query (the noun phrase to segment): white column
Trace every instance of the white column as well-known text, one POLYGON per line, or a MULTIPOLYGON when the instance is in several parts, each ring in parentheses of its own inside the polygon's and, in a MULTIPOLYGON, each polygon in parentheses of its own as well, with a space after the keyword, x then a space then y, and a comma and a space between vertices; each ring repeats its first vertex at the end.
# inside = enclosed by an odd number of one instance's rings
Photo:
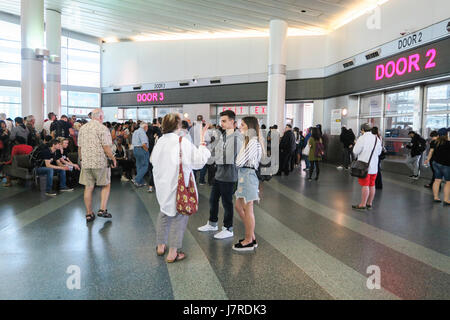
POLYGON ((47 109, 46 113, 53 112, 59 117, 61 116, 61 13, 54 9, 46 8, 46 45, 50 54, 50 58, 47 67, 47 109))
POLYGON ((37 59, 35 53, 35 49, 40 48, 44 48, 44 0, 21 0, 21 34, 22 46, 21 53, 22 59, 21 70, 22 68, 21 80, 22 116, 34 115, 36 122, 36 129, 42 128, 44 117, 44 110, 43 92, 44 88, 43 71, 43 60, 37 59))
POLYGON ((304 111, 303 103, 298 103, 293 105, 294 107, 294 114, 293 127, 297 127, 301 130, 303 130, 303 109, 304 111))
POLYGON ((270 25, 269 63, 268 70, 268 125, 271 126, 277 124, 281 133, 283 131, 285 124, 285 108, 286 74, 286 46, 287 30, 288 26, 286 22, 281 20, 271 20, 270 25))

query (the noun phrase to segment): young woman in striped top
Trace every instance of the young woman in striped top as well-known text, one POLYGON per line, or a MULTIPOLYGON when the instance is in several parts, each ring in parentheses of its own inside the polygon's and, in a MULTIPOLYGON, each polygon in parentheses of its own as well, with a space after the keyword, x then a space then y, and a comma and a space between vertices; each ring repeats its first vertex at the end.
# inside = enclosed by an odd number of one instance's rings
POLYGON ((258 120, 254 117, 244 117, 241 122, 240 130, 244 137, 244 143, 236 159, 236 165, 239 169, 238 174, 238 183, 237 190, 235 194, 237 199, 235 207, 245 225, 245 238, 241 240, 233 246, 233 249, 239 251, 250 251, 257 247, 257 244, 254 231, 255 227, 255 221, 253 209, 253 201, 259 200, 259 181, 256 173, 261 159, 263 150, 261 142, 261 135, 258 120))

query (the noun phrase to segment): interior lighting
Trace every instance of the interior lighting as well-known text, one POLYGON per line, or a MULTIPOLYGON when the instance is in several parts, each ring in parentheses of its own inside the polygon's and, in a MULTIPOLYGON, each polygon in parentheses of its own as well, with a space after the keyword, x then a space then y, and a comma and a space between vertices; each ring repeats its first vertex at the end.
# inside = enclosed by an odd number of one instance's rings
MULTIPOLYGON (((136 41, 160 41, 181 40, 185 40, 216 39, 239 38, 248 38, 265 37, 269 37, 269 29, 263 30, 244 31, 238 32, 209 32, 187 33, 176 33, 168 35, 139 35, 131 37, 131 40, 136 41)), ((318 28, 312 29, 308 29, 288 28, 287 36, 311 36, 324 35, 328 32, 326 30, 318 28)))
POLYGON ((106 37, 108 38, 104 38, 103 41, 106 43, 112 43, 119 42, 119 39, 116 37, 106 37))
POLYGON ((347 108, 343 108, 342 111, 342 115, 345 116, 348 114, 348 109, 347 108))
POLYGON ((187 118, 185 119, 189 118, 189 114, 188 113, 184 113, 184 118, 187 118))

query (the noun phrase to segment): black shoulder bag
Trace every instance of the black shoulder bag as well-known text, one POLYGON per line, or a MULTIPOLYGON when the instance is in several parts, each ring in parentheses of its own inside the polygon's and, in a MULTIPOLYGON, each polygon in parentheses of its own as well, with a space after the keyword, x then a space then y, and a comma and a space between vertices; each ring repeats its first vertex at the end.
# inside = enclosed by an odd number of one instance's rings
POLYGON ((375 137, 375 143, 369 159, 367 163, 362 161, 358 160, 353 161, 351 165, 351 175, 355 177, 361 178, 365 178, 367 176, 370 162, 377 143, 377 137, 375 137))

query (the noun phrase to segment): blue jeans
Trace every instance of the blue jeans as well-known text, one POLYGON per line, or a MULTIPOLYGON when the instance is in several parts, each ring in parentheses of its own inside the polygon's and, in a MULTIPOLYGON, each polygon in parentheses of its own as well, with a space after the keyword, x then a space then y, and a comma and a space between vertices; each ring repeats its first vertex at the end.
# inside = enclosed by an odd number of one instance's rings
POLYGON ((144 177, 146 174, 148 170, 149 162, 149 152, 145 151, 143 148, 139 147, 140 148, 135 148, 133 149, 135 160, 136 158, 136 164, 137 174, 135 178, 135 182, 138 184, 144 184, 144 177))
POLYGON ((309 157, 310 156, 302 155, 303 156, 305 161, 306 169, 309 169, 310 168, 310 164, 309 157))
POLYGON ((60 188, 62 189, 67 188, 66 185, 66 172, 63 170, 54 170, 53 168, 41 167, 36 169, 36 171, 37 175, 42 176, 46 176, 46 192, 50 192, 52 190, 53 180, 54 171, 56 171, 59 176, 60 184, 60 188))

